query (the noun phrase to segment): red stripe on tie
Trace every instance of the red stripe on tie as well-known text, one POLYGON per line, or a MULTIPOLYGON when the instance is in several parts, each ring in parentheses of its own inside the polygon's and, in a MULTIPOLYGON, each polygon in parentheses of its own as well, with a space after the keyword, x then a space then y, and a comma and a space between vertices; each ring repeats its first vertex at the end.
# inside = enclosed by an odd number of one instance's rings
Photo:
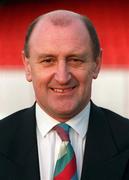
POLYGON ((63 171, 56 176, 55 175, 54 180, 65 180, 63 179, 67 180, 70 180, 76 172, 77 168, 76 167, 76 163, 75 154, 71 160, 63 170, 63 171))
POLYGON ((56 130, 56 131, 60 137, 62 141, 69 141, 69 139, 68 132, 65 132, 65 131, 62 127, 58 126, 56 126, 52 129, 56 130))

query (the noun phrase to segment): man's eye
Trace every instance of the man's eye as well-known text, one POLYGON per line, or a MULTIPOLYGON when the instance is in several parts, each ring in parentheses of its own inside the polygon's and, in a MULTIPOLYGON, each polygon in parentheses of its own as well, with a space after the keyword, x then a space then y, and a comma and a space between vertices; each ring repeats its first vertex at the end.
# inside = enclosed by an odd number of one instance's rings
POLYGON ((56 61, 52 58, 45 58, 47 59, 43 59, 39 62, 44 66, 50 66, 54 64, 55 62, 56 61))
POLYGON ((52 61, 52 59, 45 59, 41 62, 46 63, 51 63, 52 61))
POLYGON ((80 59, 73 59, 74 62, 82 62, 82 60, 80 59))
POLYGON ((54 59, 50 59, 52 58, 48 59, 43 59, 42 62, 44 64, 53 64, 55 62, 54 59))
POLYGON ((73 59, 69 59, 69 63, 71 64, 75 64, 76 66, 76 64, 79 65, 83 63, 84 61, 82 59, 72 58, 73 59))

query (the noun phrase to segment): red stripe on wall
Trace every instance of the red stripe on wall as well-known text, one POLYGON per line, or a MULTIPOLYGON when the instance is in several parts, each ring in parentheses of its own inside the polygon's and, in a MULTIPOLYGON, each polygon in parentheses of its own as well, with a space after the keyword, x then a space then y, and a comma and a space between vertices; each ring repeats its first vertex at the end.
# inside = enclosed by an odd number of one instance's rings
POLYGON ((116 68, 122 67, 126 68, 129 67, 129 3, 127 2, 114 0, 113 2, 108 1, 108 2, 104 1, 99 3, 94 0, 90 1, 72 1, 69 3, 63 0, 59 3, 58 1, 48 3, 47 1, 36 3, 26 3, 7 5, 0 6, 0 23, 1 21, 0 30, 0 67, 6 67, 10 66, 13 67, 22 66, 21 53, 23 47, 25 34, 28 24, 36 17, 41 14, 52 10, 59 9, 63 9, 72 10, 76 12, 88 15, 95 25, 100 38, 101 44, 103 51, 103 67, 111 67, 116 68))

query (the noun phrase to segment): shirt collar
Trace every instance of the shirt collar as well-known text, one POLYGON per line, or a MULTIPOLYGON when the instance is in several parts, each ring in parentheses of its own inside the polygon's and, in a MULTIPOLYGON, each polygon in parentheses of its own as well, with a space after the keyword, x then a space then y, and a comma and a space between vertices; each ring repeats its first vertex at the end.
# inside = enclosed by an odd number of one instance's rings
POLYGON ((43 137, 55 126, 59 123, 58 121, 54 119, 50 116, 43 110, 42 110, 40 106, 36 103, 36 115, 37 127, 43 137))
MULTIPOLYGON (((72 118, 68 121, 66 123, 72 127, 82 138, 84 138, 86 134, 88 127, 89 120, 90 108, 90 101, 87 106, 78 114, 72 118)), ((59 123, 60 122, 54 119, 46 113, 46 112, 42 110, 40 106, 36 103, 36 115, 37 127, 43 137, 47 135, 47 134, 53 127, 59 123)))
POLYGON ((88 127, 89 122, 90 106, 90 101, 85 108, 78 114, 69 120, 67 123, 69 125, 83 138, 85 137, 88 127))

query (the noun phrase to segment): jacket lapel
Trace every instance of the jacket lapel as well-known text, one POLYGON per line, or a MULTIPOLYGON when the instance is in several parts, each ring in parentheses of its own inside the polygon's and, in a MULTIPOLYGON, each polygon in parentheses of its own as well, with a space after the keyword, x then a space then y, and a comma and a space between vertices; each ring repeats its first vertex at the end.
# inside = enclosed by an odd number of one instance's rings
POLYGON ((98 178, 99 177, 98 175, 99 173, 102 174, 101 167, 99 171, 99 167, 100 167, 104 161, 108 160, 117 153, 117 150, 114 144, 110 131, 108 123, 105 118, 105 116, 101 110, 96 106, 93 104, 92 103, 91 108, 90 117, 88 129, 86 139, 86 143, 84 157, 83 165, 82 174, 81 180, 87 180, 96 179, 96 174, 98 178))

